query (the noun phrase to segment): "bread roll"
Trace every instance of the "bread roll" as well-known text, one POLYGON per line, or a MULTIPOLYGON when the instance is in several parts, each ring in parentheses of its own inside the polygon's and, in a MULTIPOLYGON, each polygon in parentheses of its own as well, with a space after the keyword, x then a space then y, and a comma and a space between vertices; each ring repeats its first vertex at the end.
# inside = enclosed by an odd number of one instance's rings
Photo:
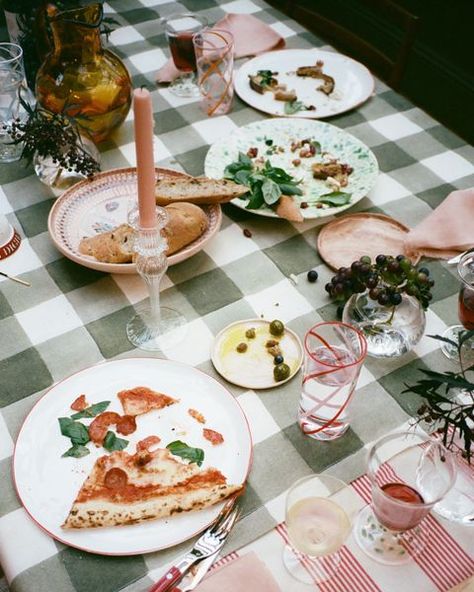
POLYGON ((123 224, 109 232, 107 232, 88 238, 82 239, 79 245, 79 252, 86 255, 91 256, 102 262, 111 263, 131 263, 133 255, 133 229, 127 224, 123 224))

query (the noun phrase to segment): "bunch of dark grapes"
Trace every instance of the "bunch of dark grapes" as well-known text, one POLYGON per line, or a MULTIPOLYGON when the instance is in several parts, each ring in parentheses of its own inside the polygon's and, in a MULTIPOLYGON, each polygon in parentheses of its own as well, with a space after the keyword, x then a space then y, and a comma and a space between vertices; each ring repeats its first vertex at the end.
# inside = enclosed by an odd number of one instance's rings
POLYGON ((374 264, 369 256, 364 256, 353 262, 349 268, 341 267, 325 288, 328 293, 336 302, 343 303, 354 294, 367 291, 370 298, 385 306, 396 306, 402 302, 402 293, 416 297, 425 310, 432 298, 431 289, 435 282, 430 276, 430 272, 426 267, 416 268, 406 256, 402 255, 395 257, 382 255, 377 256, 374 264))

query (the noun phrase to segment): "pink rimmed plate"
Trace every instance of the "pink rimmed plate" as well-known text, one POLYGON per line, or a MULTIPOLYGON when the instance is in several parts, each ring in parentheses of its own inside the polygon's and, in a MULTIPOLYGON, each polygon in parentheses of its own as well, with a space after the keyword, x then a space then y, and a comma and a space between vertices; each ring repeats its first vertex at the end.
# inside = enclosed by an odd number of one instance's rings
MULTIPOLYGON (((109 231, 127 221, 127 214, 137 202, 137 183, 136 168, 122 168, 99 173, 90 181, 86 180, 77 184, 62 194, 52 207, 48 220, 49 233, 55 245, 62 254, 73 261, 86 267, 107 273, 130 274, 136 273, 135 264, 105 263, 79 252, 79 244, 82 238, 109 231)), ((167 258, 170 266, 185 260, 201 250, 218 231, 222 220, 221 207, 217 204, 201 206, 208 219, 208 228, 199 238, 167 258)), ((186 177, 186 173, 162 168, 156 168, 157 176, 186 177)))

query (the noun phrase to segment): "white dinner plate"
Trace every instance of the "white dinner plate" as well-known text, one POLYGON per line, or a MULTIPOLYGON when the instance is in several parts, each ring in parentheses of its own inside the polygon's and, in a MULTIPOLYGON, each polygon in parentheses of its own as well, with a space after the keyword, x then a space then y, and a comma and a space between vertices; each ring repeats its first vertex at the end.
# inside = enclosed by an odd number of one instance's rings
POLYGON ((134 452, 136 442, 149 435, 156 434, 161 438, 163 447, 177 439, 204 450, 205 456, 202 468, 215 467, 224 474, 229 484, 242 484, 246 479, 250 468, 252 453, 252 442, 247 420, 237 401, 223 385, 199 370, 177 362, 153 358, 131 358, 101 363, 74 374, 52 387, 35 405, 22 426, 16 444, 13 465, 14 482, 21 502, 32 519, 52 537, 70 546, 90 552, 107 555, 128 555, 146 553, 170 547, 190 538, 204 529, 216 518, 222 503, 202 510, 127 526, 71 530, 61 527, 79 490, 97 458, 108 452, 89 443, 90 454, 80 459, 60 457, 70 447, 70 440, 60 434, 58 418, 72 415, 70 405, 78 395, 84 393, 89 404, 105 400, 111 400, 108 410, 124 413, 116 395, 117 391, 143 385, 180 399, 180 403, 137 417, 137 430, 127 438, 130 442, 125 451, 134 452), (205 427, 216 430, 224 436, 224 443, 213 447, 202 435, 202 426, 186 412, 193 407, 206 417, 205 427))
MULTIPOLYGON (((303 196, 293 196, 297 204, 304 202, 309 203, 332 191, 325 181, 314 179, 311 170, 311 165, 322 160, 320 154, 310 158, 301 158, 299 167, 293 164, 293 160, 298 157, 298 152, 291 152, 290 145, 294 140, 311 139, 320 143, 321 149, 338 158, 339 162, 349 164, 354 170, 348 178, 348 185, 340 190, 351 194, 350 203, 336 207, 325 205, 321 208, 312 205, 300 210, 305 220, 335 215, 351 207, 363 198, 374 187, 378 174, 378 165, 375 155, 365 144, 350 134, 333 125, 324 122, 290 118, 277 118, 254 122, 238 129, 214 143, 210 148, 205 158, 205 175, 217 179, 223 178, 226 166, 237 160, 240 151, 246 154, 249 148, 258 148, 258 156, 270 161, 272 166, 282 168, 296 180, 301 181, 299 186, 303 192, 303 196), (267 154, 272 149, 265 142, 270 140, 273 142, 272 146, 282 146, 286 151, 267 154)), ((257 215, 279 218, 271 208, 264 206, 258 209, 246 210, 257 215)), ((234 198, 231 203, 242 209, 246 209, 248 198, 234 198)))
POLYGON ((211 359, 216 370, 224 378, 230 382, 244 388, 255 389, 265 389, 277 387, 292 379, 300 368, 303 360, 303 348, 299 337, 290 329, 286 327, 284 333, 281 337, 274 337, 269 331, 270 322, 262 319, 249 319, 232 323, 219 332, 214 341, 211 352, 211 359), (275 366, 273 356, 266 351, 265 343, 269 340, 278 340, 285 363, 290 367, 290 374, 286 379, 278 382, 274 379, 273 372, 275 366), (241 354, 236 350, 236 346, 241 343, 246 343, 248 349, 241 354), (256 337, 251 339, 245 336, 246 331, 253 328, 256 330, 256 337))
POLYGON ((275 100, 272 92, 260 94, 249 86, 249 75, 254 75, 260 70, 270 70, 278 73, 277 78, 279 82, 287 85, 288 90, 295 89, 298 100, 305 105, 313 105, 315 110, 301 110, 290 117, 318 119, 336 115, 357 107, 368 99, 374 91, 374 80, 370 72, 364 65, 344 55, 316 49, 292 49, 269 52, 251 59, 240 67, 235 78, 235 89, 240 98, 253 107, 269 114, 279 116, 285 116, 284 102, 275 100), (316 89, 322 84, 322 80, 296 76, 297 67, 314 65, 319 60, 324 61, 323 72, 335 79, 335 91, 328 96, 316 89))
MULTIPOLYGON (((85 180, 75 185, 63 193, 55 202, 50 212, 48 220, 48 230, 55 245, 61 253, 73 261, 86 267, 107 273, 130 274, 136 273, 135 263, 105 263, 78 251, 81 238, 94 236, 99 233, 107 232, 127 221, 128 212, 136 205, 137 195, 137 183, 136 168, 131 167, 112 170, 96 174, 91 181, 85 180)), ((202 249, 219 230, 222 219, 222 212, 219 204, 201 206, 208 219, 208 226, 205 232, 192 242, 168 257, 168 265, 174 265, 190 257, 202 249)), ((170 169, 156 168, 157 176, 163 175, 182 178, 189 176, 181 172, 170 169)))

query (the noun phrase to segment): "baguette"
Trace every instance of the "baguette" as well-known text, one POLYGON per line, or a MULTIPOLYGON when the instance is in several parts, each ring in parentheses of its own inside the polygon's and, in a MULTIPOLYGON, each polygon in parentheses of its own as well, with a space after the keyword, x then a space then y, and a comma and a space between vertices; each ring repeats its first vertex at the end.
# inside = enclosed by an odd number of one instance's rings
MULTIPOLYGON (((205 232, 208 226, 208 219, 205 213, 200 207, 190 203, 181 202, 164 207, 169 215, 169 220, 164 230, 164 234, 168 242, 167 256, 178 251, 195 240, 205 232)), ((123 224, 109 232, 102 233, 92 237, 82 239, 79 245, 79 252, 93 257, 99 261, 107 263, 131 263, 134 257, 133 244, 133 229, 127 224, 123 224)))
POLYGON ((172 203, 186 202, 199 205, 221 203, 227 202, 248 192, 248 187, 234 183, 233 181, 224 179, 219 180, 203 177, 195 178, 176 178, 178 179, 163 178, 158 180, 155 189, 156 201, 157 205, 166 205, 172 203))

